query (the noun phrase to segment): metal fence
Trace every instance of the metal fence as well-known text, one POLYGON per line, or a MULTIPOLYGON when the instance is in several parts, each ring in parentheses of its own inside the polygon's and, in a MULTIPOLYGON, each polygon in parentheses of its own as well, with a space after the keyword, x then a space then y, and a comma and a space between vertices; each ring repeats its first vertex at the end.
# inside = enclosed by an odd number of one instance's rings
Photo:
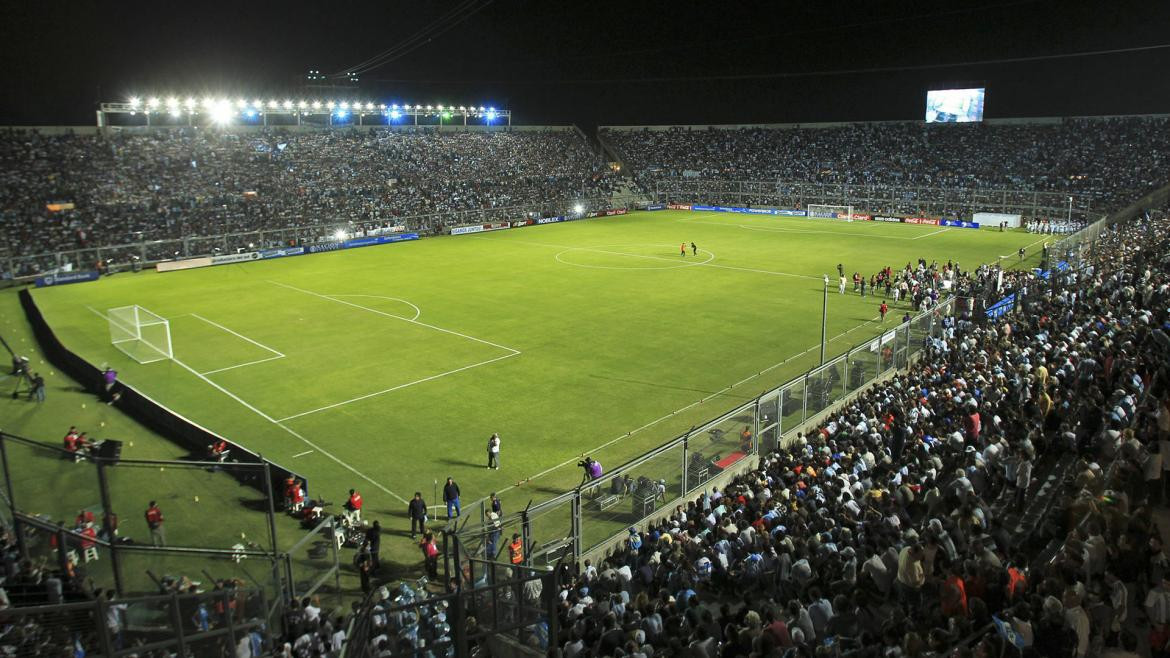
POLYGON ((864 210, 877 214, 919 214, 968 218, 975 212, 996 212, 1017 213, 1027 218, 1045 218, 1056 220, 1086 221, 1093 213, 1093 196, 1088 194, 1023 190, 958 188, 780 181, 744 181, 673 177, 654 181, 657 202, 702 203, 729 204, 743 206, 773 206, 783 208, 803 208, 811 204, 854 205, 858 211, 864 210))
POLYGON ((904 368, 925 346, 928 338, 941 336, 942 318, 953 313, 955 299, 949 298, 931 310, 925 311, 778 387, 618 467, 594 481, 584 477, 579 487, 497 521, 470 521, 457 532, 463 557, 492 560, 507 555, 501 548, 515 532, 523 536, 527 565, 551 566, 563 558, 573 560, 616 539, 627 529, 700 489, 725 470, 745 465, 754 455, 774 449, 796 435, 798 429, 841 400, 867 387, 871 382, 897 368, 904 368))
POLYGON ((354 222, 349 220, 295 216, 280 219, 285 226, 261 230, 232 232, 217 235, 148 240, 112 245, 27 255, 0 255, 0 270, 21 277, 66 269, 89 270, 100 260, 112 262, 111 271, 132 269, 161 261, 229 253, 240 251, 337 241, 336 233, 340 230, 353 237, 378 235, 392 227, 404 227, 409 231, 437 234, 452 226, 515 220, 530 217, 568 215, 579 203, 585 212, 629 206, 642 197, 634 194, 584 197, 573 200, 563 199, 525 205, 410 215, 375 221, 354 222))

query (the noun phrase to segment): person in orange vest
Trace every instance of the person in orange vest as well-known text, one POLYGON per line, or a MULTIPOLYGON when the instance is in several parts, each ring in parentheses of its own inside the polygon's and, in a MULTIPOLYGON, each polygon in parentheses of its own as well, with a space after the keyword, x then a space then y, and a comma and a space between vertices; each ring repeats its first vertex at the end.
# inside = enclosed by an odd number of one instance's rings
POLYGON ((354 489, 349 489, 349 497, 345 505, 347 512, 347 517, 351 523, 356 523, 360 522, 361 510, 363 502, 361 494, 354 489))
POLYGON ((680 246, 680 255, 684 257, 685 257, 686 253, 686 243, 681 243, 680 246))
POLYGON ((508 546, 509 556, 510 563, 514 565, 520 565, 524 563, 523 546, 523 542, 519 533, 514 533, 511 542, 508 546))
POLYGON ((740 435, 739 451, 743 453, 750 453, 752 446, 752 433, 749 426, 745 426, 740 435))
POLYGON ((952 563, 945 568, 947 575, 940 592, 940 607, 943 614, 947 617, 966 617, 968 613, 968 604, 965 581, 959 575, 956 565, 952 563))

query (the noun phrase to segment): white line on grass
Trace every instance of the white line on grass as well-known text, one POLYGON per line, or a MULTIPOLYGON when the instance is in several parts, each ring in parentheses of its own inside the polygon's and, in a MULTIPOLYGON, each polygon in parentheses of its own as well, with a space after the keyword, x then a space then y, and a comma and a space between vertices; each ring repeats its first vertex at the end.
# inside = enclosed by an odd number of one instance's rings
POLYGON ((913 237, 886 235, 878 233, 863 231, 844 231, 814 230, 785 227, 761 226, 753 226, 745 224, 682 219, 676 219, 677 222, 709 225, 759 231, 770 232, 802 234, 822 234, 838 236, 902 240, 912 240, 922 236, 913 237))
POLYGON ((284 422, 371 398, 412 386, 441 378, 449 375, 517 356, 520 352, 514 352, 487 360, 398 385, 378 391, 373 392, 346 400, 288 416, 277 420, 277 422, 284 422))
MULTIPOLYGON (((599 253, 636 258, 651 259, 677 263, 679 260, 672 257, 666 257, 618 252, 586 247, 576 247, 529 241, 515 240, 508 240, 508 242, 553 248, 599 253)), ((820 281, 821 277, 778 271, 723 265, 704 261, 687 265, 689 265, 757 273, 807 279, 820 281)), ((482 236, 473 236, 471 237, 493 241, 497 239, 482 236)))
POLYGON ((274 349, 260 343, 220 324, 203 317, 195 313, 190 313, 191 316, 203 321, 227 332, 263 349, 284 358, 284 354, 274 349))
POLYGON ((909 239, 913 240, 917 240, 935 235, 944 232, 951 230, 952 227, 947 227, 928 233, 910 238, 909 239))
POLYGON ((279 355, 238 364, 201 373, 203 375, 209 375, 231 370, 238 368, 254 365, 266 362, 285 358, 285 355, 281 354, 279 355))
POLYGON ((354 297, 373 298, 389 300, 401 302, 410 306, 414 309, 415 315, 411 318, 402 318, 412 322, 421 316, 421 309, 414 304, 404 299, 386 296, 359 294, 333 294, 335 295, 325 295, 330 298, 343 297, 354 297))
MULTIPOLYGON (((230 391, 206 377, 176 358, 171 358, 173 362, 261 417, 279 427, 300 440, 310 447, 397 500, 403 504, 409 502, 373 479, 357 470, 342 460, 309 440, 299 433, 276 420, 230 391)), ((93 312, 108 321, 108 317, 104 313, 87 306, 93 312)))
MULTIPOLYGON (((594 453, 628 437, 668 419, 731 390, 735 387, 757 378, 763 374, 783 365, 820 347, 820 342, 798 354, 793 355, 753 375, 749 376, 714 393, 705 398, 687 405, 596 447, 582 454, 594 453)), ((523 480, 525 482, 544 476, 551 472, 576 462, 579 457, 574 457, 559 464, 546 469, 523 480)), ((831 342, 878 320, 880 315, 872 319, 845 331, 829 339, 831 342)), ((517 485, 511 485, 497 490, 497 494, 516 488, 517 485)))
POLYGON ((296 287, 291 285, 269 280, 268 283, 310 295, 363 310, 383 316, 429 328, 508 351, 517 356, 521 351, 492 342, 419 321, 405 318, 330 296, 296 287))
POLYGON ((291 456, 294 459, 308 455, 313 453, 315 451, 311 450, 310 450, 302 452, 291 456))

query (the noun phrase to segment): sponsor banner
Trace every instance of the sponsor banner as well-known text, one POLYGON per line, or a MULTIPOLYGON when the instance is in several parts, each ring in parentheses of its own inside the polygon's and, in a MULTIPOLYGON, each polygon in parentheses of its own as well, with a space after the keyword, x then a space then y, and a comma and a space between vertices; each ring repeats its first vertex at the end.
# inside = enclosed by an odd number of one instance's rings
POLYGON ((940 220, 936 218, 912 217, 906 217, 903 219, 903 223, 925 225, 938 225, 940 220))
POLYGON ((393 233, 401 233, 407 230, 405 225, 398 225, 390 227, 385 231, 393 233))
POLYGON ((554 217, 540 218, 534 221, 536 225, 554 223, 566 221, 566 216, 556 216, 554 217))
POLYGON ((973 222, 958 220, 943 219, 939 220, 939 226, 956 227, 974 229, 980 228, 980 224, 973 222))
POLYGON ((511 225, 513 228, 527 226, 533 224, 533 220, 519 220, 511 222, 511 225))
POLYGON ((290 247, 286 248, 264 249, 257 251, 261 259, 267 259, 301 255, 305 253, 305 247, 290 247))
POLYGON ((651 211, 655 211, 662 210, 666 208, 666 204, 650 204, 646 206, 646 210, 651 211))
POLYGON ((329 243, 322 243, 311 245, 307 248, 308 253, 312 254, 315 253, 321 253, 331 251, 339 250, 343 248, 343 243, 339 242, 331 242, 329 243))
POLYGON ((690 210, 701 211, 728 212, 733 213, 762 215, 781 216, 807 216, 806 212, 802 210, 759 208, 732 207, 722 206, 712 206, 695 204, 690 206, 690 210))
POLYGON ((627 212, 627 210, 623 208, 624 209, 611 209, 603 211, 604 216, 608 216, 625 215, 627 212))
POLYGON ((458 235, 482 232, 484 230, 482 225, 473 225, 471 226, 465 226, 455 227, 450 230, 450 235, 458 235))
POLYGON ((211 265, 228 264, 261 259, 259 252, 248 252, 244 253, 219 255, 211 257, 211 265))
POLYGON ((36 277, 35 282, 36 287, 42 287, 71 284, 99 280, 100 274, 96 271, 89 270, 85 271, 65 272, 36 277))
POLYGON ((837 219, 849 220, 864 221, 869 221, 872 219, 870 215, 857 213, 850 215, 846 213, 840 213, 836 215, 837 219))
POLYGON ((486 224, 482 225, 482 231, 490 231, 507 229, 511 227, 510 222, 499 222, 495 223, 486 224))
POLYGON ((199 258, 185 259, 181 260, 160 262, 156 264, 156 270, 160 272, 184 270, 196 268, 207 267, 213 265, 211 257, 201 257, 199 258))
POLYGON ((889 216, 874 216, 872 221, 882 222, 895 223, 899 223, 903 222, 903 218, 899 217, 889 216))
POLYGON ((671 203, 673 204, 667 204, 667 209, 678 210, 691 210, 692 206, 689 204, 677 204, 671 203))

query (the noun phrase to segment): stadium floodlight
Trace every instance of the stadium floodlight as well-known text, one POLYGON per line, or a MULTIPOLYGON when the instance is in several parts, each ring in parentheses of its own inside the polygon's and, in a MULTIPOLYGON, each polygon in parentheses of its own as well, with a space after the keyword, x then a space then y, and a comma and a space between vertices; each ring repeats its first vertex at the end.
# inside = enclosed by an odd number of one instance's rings
POLYGON ((485 107, 483 106, 479 106, 478 110, 481 112, 483 112, 485 111, 485 107))
POLYGON ((335 105, 334 101, 328 101, 326 104, 327 109, 331 110, 334 109, 335 105))
POLYGON ((140 106, 140 99, 137 97, 130 97, 129 102, 130 107, 136 109, 140 106))
POLYGON ((229 102, 225 100, 218 103, 214 103, 210 109, 210 117, 213 123, 220 125, 225 125, 229 123, 233 113, 229 102))
POLYGON ((318 100, 316 100, 311 103, 311 108, 315 110, 321 109, 320 108, 322 103, 318 100))
POLYGON ((426 108, 429 111, 433 109, 433 106, 431 105, 427 105, 426 108))
POLYGON ((242 110, 246 108, 247 106, 247 101, 243 99, 239 99, 237 102, 237 107, 242 110))
POLYGON ((270 99, 268 105, 269 109, 278 109, 279 105, 278 101, 274 99, 270 99))
POLYGON ((176 107, 170 109, 170 115, 175 118, 182 117, 182 110, 176 107))
POLYGON ((167 99, 166 104, 168 108, 178 107, 179 101, 177 97, 172 96, 167 99))
POLYGON ((148 106, 153 109, 158 107, 160 103, 159 98, 155 97, 151 97, 148 102, 148 106))
POLYGON ((397 110, 391 110, 389 114, 389 116, 392 120, 396 120, 400 118, 401 117, 401 113, 397 110))
POLYGON ((188 110, 192 110, 196 107, 196 102, 194 98, 188 97, 185 102, 185 106, 186 106, 188 110))
POLYGON ((298 108, 302 110, 306 109, 308 107, 308 103, 306 101, 302 100, 298 102, 298 108))
POLYGON ((391 107, 391 109, 396 110, 398 109, 398 105, 396 104, 392 104, 391 107))
POLYGON ((263 107, 263 103, 260 99, 256 99, 252 102, 252 106, 257 109, 261 109, 263 107))
POLYGON ((334 235, 335 239, 339 241, 344 241, 348 237, 346 232, 342 229, 338 229, 334 235))
POLYGON ((578 214, 582 214, 584 212, 584 208, 583 204, 579 203, 576 203, 573 207, 573 209, 574 213, 578 214))
POLYGON ((342 101, 339 105, 340 109, 344 110, 348 110, 349 108, 349 103, 346 101, 342 101))
POLYGON ((284 109, 288 110, 292 110, 293 104, 291 100, 284 100, 283 105, 284 109))
POLYGON ((385 104, 379 104, 379 109, 381 110, 385 110, 387 109, 387 105, 385 104))

